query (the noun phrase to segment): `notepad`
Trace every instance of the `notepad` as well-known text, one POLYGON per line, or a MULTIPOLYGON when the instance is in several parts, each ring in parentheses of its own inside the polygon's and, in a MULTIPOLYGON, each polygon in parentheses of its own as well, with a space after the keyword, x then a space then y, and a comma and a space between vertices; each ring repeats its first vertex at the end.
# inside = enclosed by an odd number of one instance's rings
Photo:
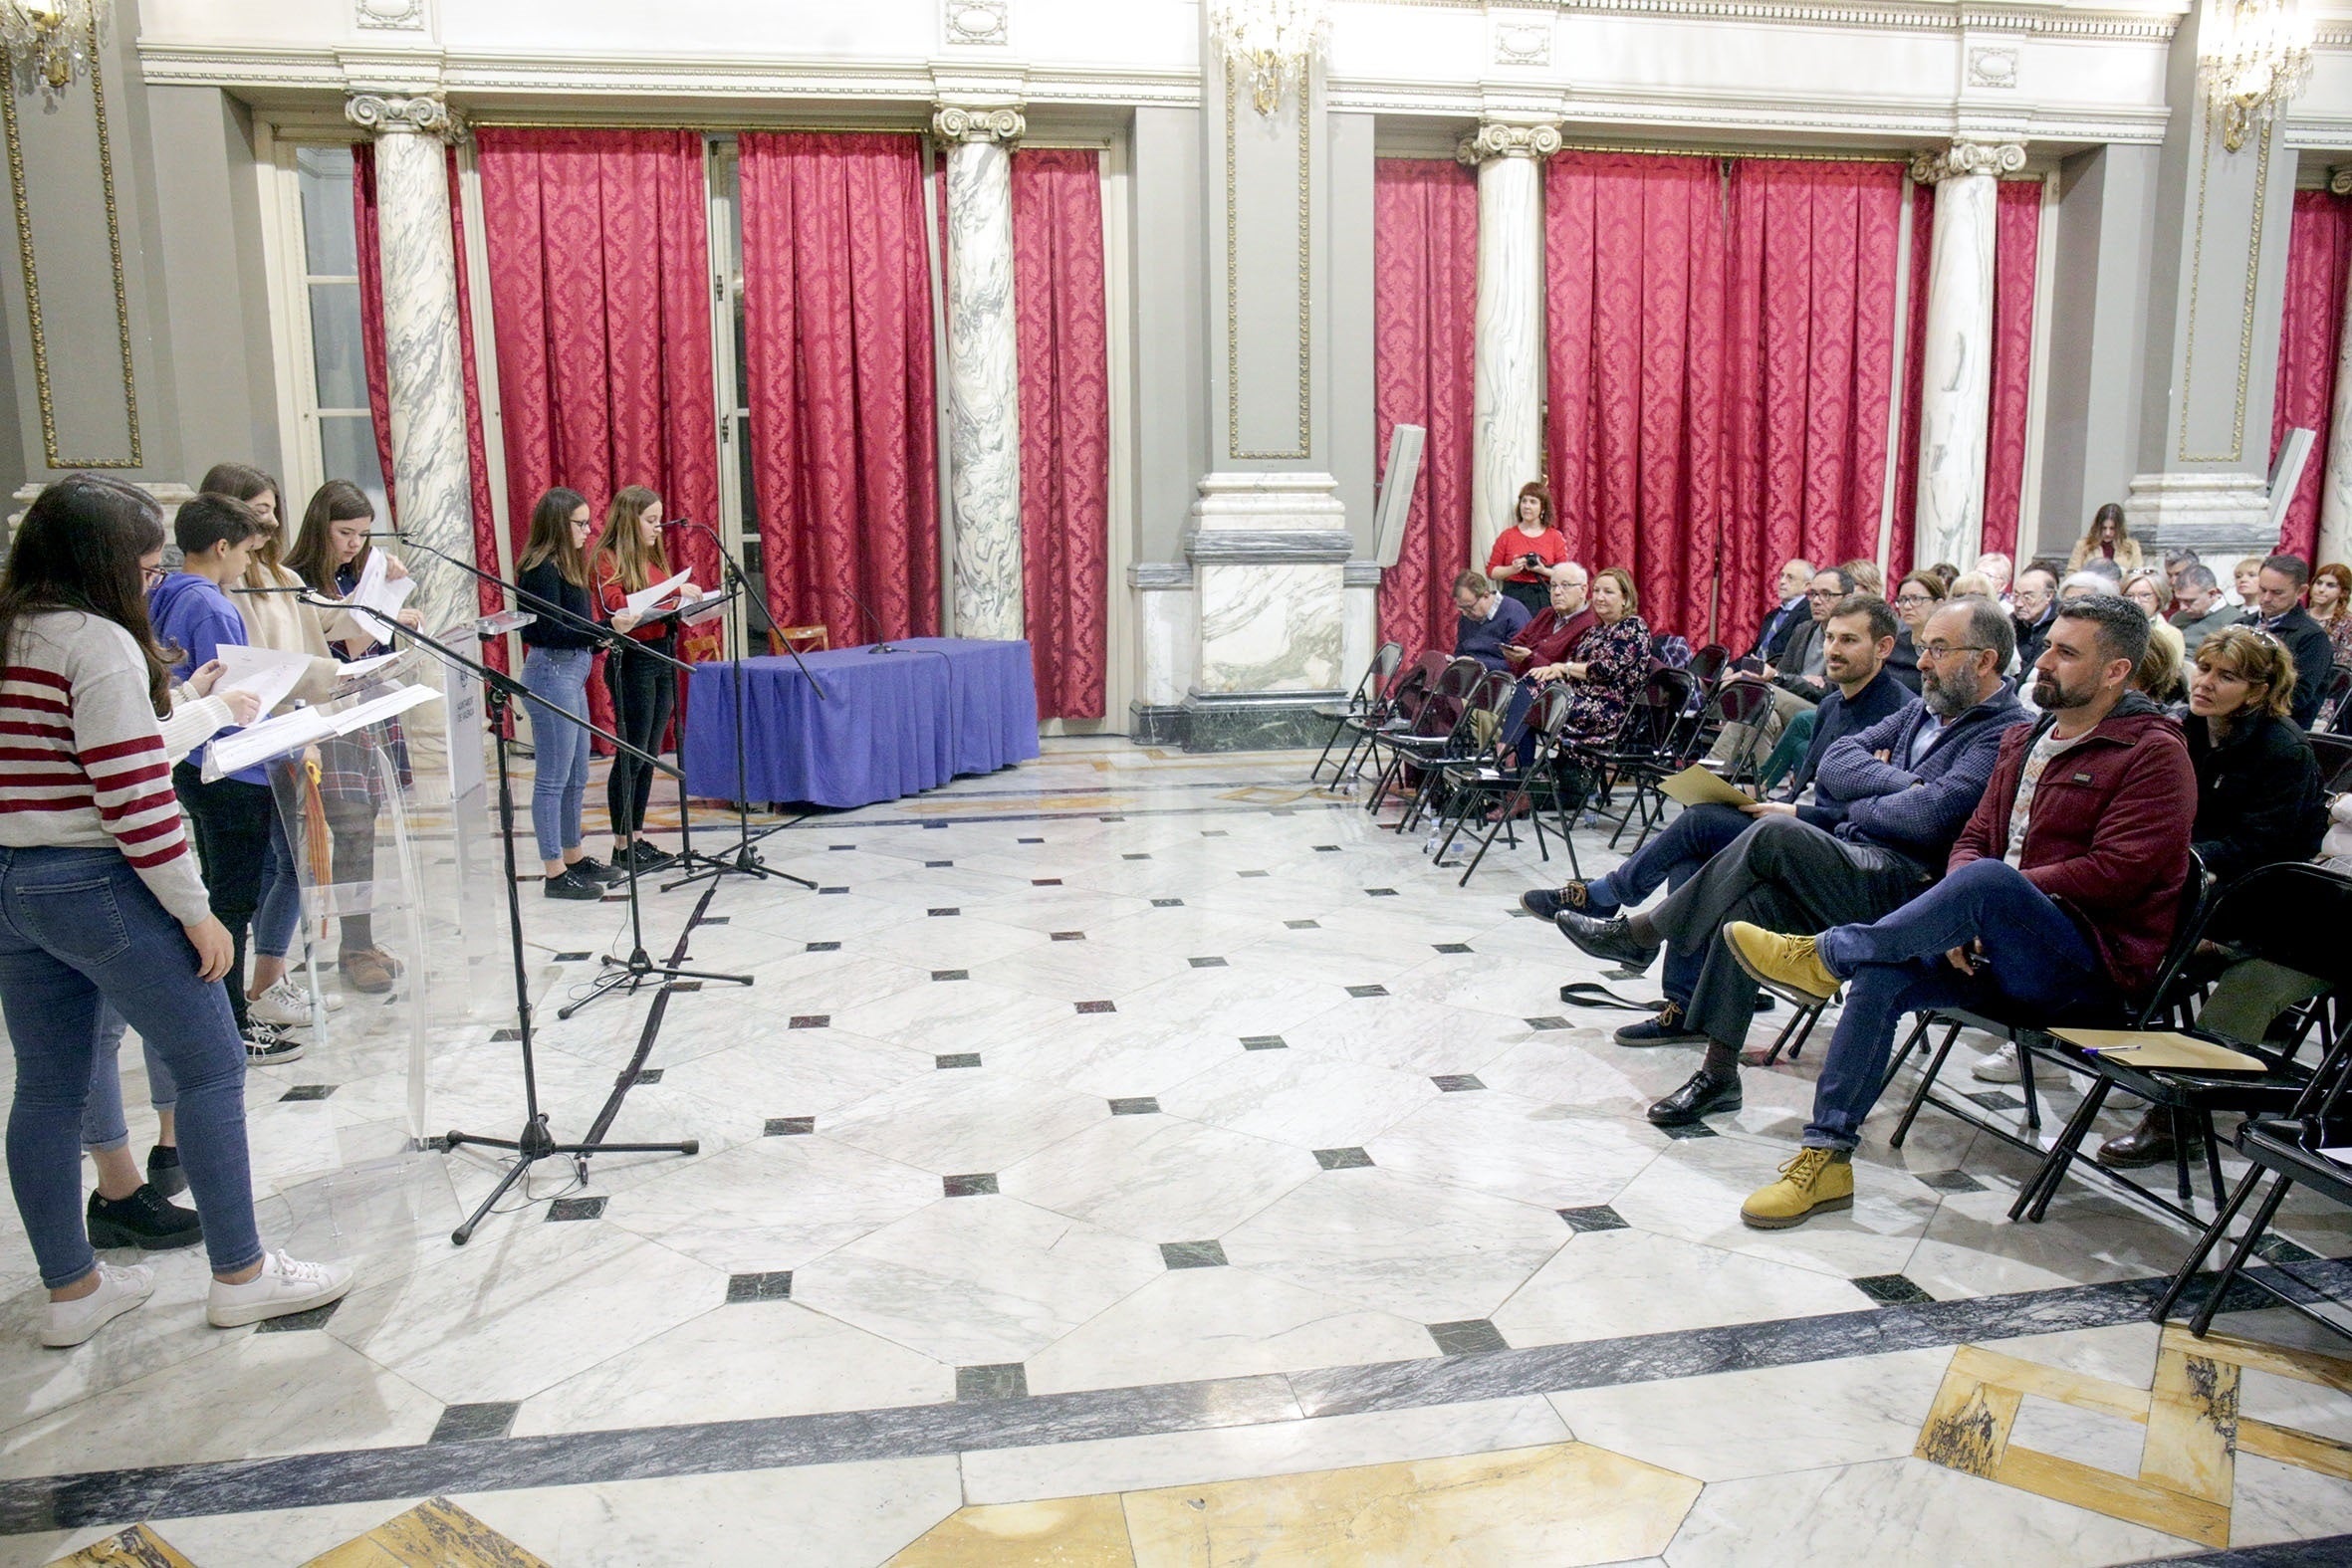
POLYGON ((1702 766, 1695 764, 1661 782, 1659 787, 1667 796, 1687 806, 1705 803, 1717 803, 1739 806, 1759 804, 1753 796, 1731 784, 1702 766))
POLYGON ((2048 1031, 2055 1037, 2104 1058, 2137 1067, 2235 1072, 2263 1072, 2269 1070, 2261 1060, 2230 1047, 2175 1031, 2152 1031, 2070 1028, 2056 1028, 2048 1031))

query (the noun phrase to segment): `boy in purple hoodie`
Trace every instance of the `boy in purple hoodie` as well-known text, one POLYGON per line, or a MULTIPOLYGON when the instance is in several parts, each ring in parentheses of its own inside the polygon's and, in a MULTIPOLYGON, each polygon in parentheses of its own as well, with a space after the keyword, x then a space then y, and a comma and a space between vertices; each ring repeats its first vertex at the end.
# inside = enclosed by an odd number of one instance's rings
MULTIPOLYGON (((290 1061, 302 1055, 304 1046, 247 1014, 246 960, 249 933, 260 951, 255 973, 264 986, 282 974, 300 906, 292 859, 265 771, 259 765, 205 784, 201 776, 207 750, 200 746, 173 769, 173 790, 191 820, 213 914, 231 931, 235 956, 226 984, 237 1026, 247 1041, 250 1064, 290 1061)), ((244 576, 251 550, 264 531, 262 521, 245 502, 207 493, 180 506, 173 532, 183 556, 182 567, 149 592, 150 617, 158 642, 177 657, 173 675, 180 678, 216 658, 221 646, 248 644, 243 618, 224 589, 244 576)))

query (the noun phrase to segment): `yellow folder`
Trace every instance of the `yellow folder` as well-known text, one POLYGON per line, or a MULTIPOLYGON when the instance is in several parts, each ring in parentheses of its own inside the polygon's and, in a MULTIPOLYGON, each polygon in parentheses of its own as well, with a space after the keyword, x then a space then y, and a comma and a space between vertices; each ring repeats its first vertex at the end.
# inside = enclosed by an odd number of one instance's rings
POLYGON ((1660 788, 1667 796, 1687 806, 1710 802, 1739 806, 1757 804, 1755 797, 1729 784, 1700 765, 1695 764, 1661 782, 1660 788))
POLYGON ((2221 1071, 2260 1072, 2267 1070, 2261 1060, 2232 1048, 2175 1031, 2144 1031, 2078 1028, 2056 1028, 2049 1031, 2055 1037, 2112 1060, 2139 1067, 2221 1071))

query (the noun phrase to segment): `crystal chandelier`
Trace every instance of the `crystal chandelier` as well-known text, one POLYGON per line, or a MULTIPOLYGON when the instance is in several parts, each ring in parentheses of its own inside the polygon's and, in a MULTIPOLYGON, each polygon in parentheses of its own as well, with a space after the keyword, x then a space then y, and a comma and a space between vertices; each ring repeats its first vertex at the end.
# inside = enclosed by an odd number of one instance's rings
POLYGON ((1208 23, 1211 39, 1223 55, 1229 73, 1247 72, 1259 113, 1273 115, 1289 86, 1303 86, 1310 62, 1327 46, 1330 23, 1329 0, 1208 0, 1208 23))
POLYGON ((2216 0, 2222 24, 2201 51, 2200 66, 2212 112, 2222 119, 2226 148, 2234 152, 2242 148, 2249 134, 2267 126, 2307 82, 2312 68, 2311 31, 2297 0, 2216 0))
POLYGON ((63 90, 90 65, 90 52, 96 43, 101 0, 0 0, 0 41, 21 87, 41 86, 53 94, 63 90))

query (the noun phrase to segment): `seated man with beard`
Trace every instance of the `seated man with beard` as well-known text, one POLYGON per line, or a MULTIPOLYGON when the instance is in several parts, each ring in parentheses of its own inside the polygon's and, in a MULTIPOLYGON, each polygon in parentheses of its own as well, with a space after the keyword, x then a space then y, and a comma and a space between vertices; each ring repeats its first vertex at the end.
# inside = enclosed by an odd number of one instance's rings
POLYGON ((1711 1112, 1740 1109, 1739 1054, 1758 1007, 1758 990, 1722 940, 1726 925, 1744 921, 1784 930, 1877 919, 1917 897, 1932 884, 1991 777, 2001 736, 2027 719, 2012 686, 2000 676, 2013 650, 2010 618, 1987 598, 1950 600, 1929 619, 1919 649, 1924 700, 1831 747, 1823 759, 1817 788, 1849 802, 1833 831, 1814 825, 1786 805, 1760 805, 1761 820, 1650 913, 1605 921, 1562 910, 1556 923, 1581 950, 1604 960, 1643 968, 1662 945, 1670 947, 1668 992, 1689 984, 1687 1017, 1674 1042, 1705 1041, 1709 1051, 1698 1073, 1648 1111, 1658 1126, 1685 1125, 1711 1112))

